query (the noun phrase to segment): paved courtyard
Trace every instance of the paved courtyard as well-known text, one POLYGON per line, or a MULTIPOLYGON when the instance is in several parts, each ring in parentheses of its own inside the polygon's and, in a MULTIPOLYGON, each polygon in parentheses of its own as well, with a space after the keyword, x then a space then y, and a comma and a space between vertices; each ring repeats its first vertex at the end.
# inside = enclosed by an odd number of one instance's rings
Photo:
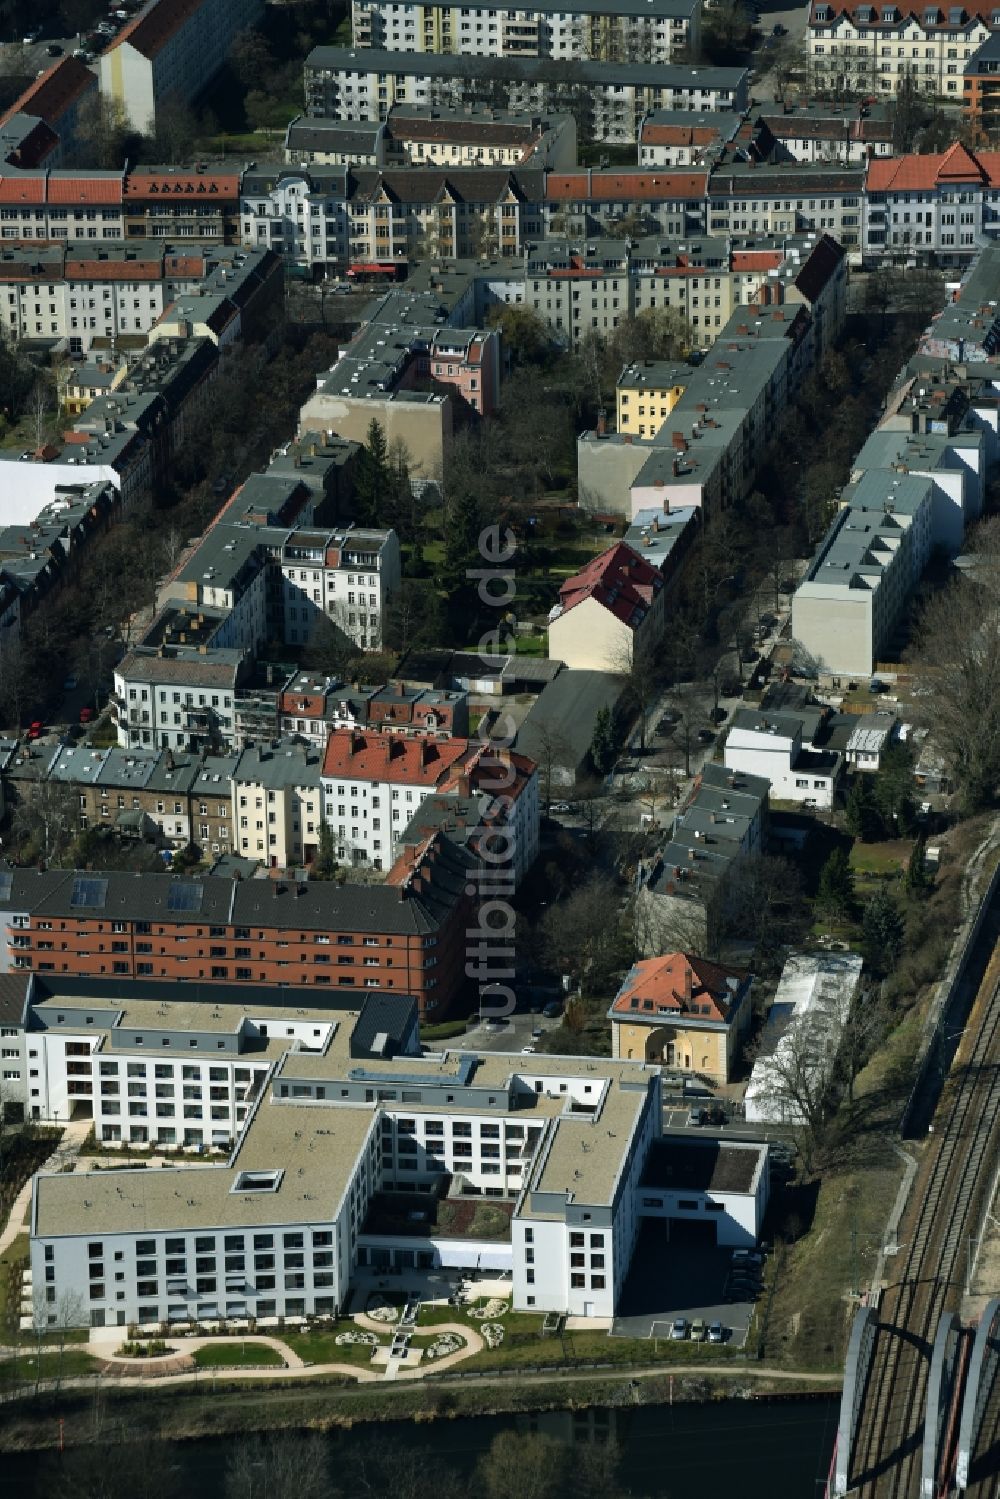
POLYGON ((732 1266, 731 1250, 700 1242, 667 1241, 663 1223, 650 1221, 643 1225, 612 1331, 615 1336, 668 1338, 672 1322, 678 1317, 720 1322, 730 1330, 726 1341, 740 1348, 745 1342, 755 1304, 754 1299, 728 1300, 727 1293, 732 1266))

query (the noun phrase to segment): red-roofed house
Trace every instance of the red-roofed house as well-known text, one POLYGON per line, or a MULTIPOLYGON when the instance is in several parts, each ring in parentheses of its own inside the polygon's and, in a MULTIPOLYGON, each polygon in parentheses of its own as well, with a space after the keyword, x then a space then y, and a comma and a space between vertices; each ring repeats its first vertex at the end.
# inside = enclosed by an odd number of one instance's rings
POLYGON ((656 1063, 702 1074, 717 1083, 727 1084, 751 1017, 751 976, 746 972, 730 969, 690 953, 674 952, 637 962, 627 975, 608 1012, 611 1020, 613 1057, 656 1063))
POLYGON ((560 600, 549 616, 549 655, 564 662, 567 667, 617 673, 627 673, 638 643, 656 647, 664 627, 664 582, 660 572, 629 546, 620 541, 605 551, 560 587, 560 600))
MULTIPOLYGON (((430 796, 468 798, 484 792, 492 799, 483 811, 483 823, 505 829, 515 886, 533 862, 538 850, 539 806, 537 766, 528 757, 465 738, 410 737, 374 729, 333 729, 328 740, 322 768, 323 817, 330 826, 338 859, 385 870, 398 856, 402 835, 423 801, 430 796)), ((502 864, 505 859, 498 845, 495 856, 502 864)))
POLYGON ((967 262, 979 250, 984 232, 991 233, 994 214, 1000 202, 1000 151, 974 151, 956 141, 946 152, 923 155, 909 155, 869 160, 866 179, 863 247, 866 257, 879 258, 887 255, 922 260, 933 254, 940 263, 951 264, 967 262))
POLYGON ((255 25, 264 12, 263 0, 157 0, 123 28, 100 60, 100 87, 104 97, 120 105, 135 128, 148 133, 155 131, 157 112, 166 103, 191 104, 223 64, 235 35, 255 25))

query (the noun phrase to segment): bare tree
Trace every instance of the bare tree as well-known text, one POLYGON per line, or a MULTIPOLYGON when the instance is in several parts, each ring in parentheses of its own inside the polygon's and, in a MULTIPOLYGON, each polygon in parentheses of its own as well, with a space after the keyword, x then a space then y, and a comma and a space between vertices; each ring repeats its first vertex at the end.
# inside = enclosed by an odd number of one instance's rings
POLYGON ((296 1433, 291 1435, 254 1436, 234 1447, 227 1463, 224 1485, 225 1499, 257 1499, 261 1495, 277 1499, 325 1499, 332 1491, 326 1469, 326 1448, 322 1437, 315 1433, 296 1433))
POLYGON ((662 666, 657 650, 658 643, 648 639, 645 633, 633 630, 612 653, 610 663, 611 671, 623 678, 627 695, 637 713, 640 751, 645 752, 649 712, 654 703, 662 678, 662 666))
POLYGON ((922 613, 912 665, 922 684, 921 709, 934 747, 943 760, 967 812, 990 804, 995 799, 1000 781, 1000 533, 995 522, 980 530, 974 569, 932 597, 922 613))
POLYGON ((575 758, 569 741, 560 726, 544 721, 533 725, 529 716, 527 723, 531 729, 531 755, 538 765, 540 791, 543 810, 547 814, 553 798, 554 787, 564 779, 559 772, 573 772, 575 758))
POLYGON ((55 859, 75 837, 79 819, 78 793, 66 783, 49 778, 45 773, 45 762, 40 758, 38 762, 39 779, 33 781, 20 781, 20 799, 13 810, 12 829, 18 840, 30 841, 37 846, 40 857, 48 863, 55 859))

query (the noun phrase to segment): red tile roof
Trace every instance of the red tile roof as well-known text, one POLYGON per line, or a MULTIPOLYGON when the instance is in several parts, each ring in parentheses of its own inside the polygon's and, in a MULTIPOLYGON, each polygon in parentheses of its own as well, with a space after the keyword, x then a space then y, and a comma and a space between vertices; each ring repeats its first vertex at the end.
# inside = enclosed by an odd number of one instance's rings
POLYGON ((664 171, 631 171, 619 173, 595 172, 547 173, 545 192, 547 201, 578 201, 589 200, 598 202, 679 199, 699 199, 704 197, 707 173, 703 172, 673 172, 664 171))
POLYGON ((682 124, 663 125, 648 122, 643 125, 641 135, 641 143, 645 145, 667 145, 682 146, 709 145, 718 139, 722 129, 706 126, 694 126, 682 124))
POLYGON ((22 113, 40 117, 50 124, 57 124, 63 113, 88 91, 97 86, 96 76, 80 61, 70 56, 61 59, 48 69, 27 88, 0 118, 0 124, 6 123, 15 113, 22 113))
POLYGON ((122 175, 90 177, 68 172, 61 175, 49 174, 47 201, 54 204, 72 204, 79 203, 107 205, 121 205, 123 193, 122 175))
POLYGON ((139 169, 129 175, 125 189, 126 199, 157 197, 205 196, 238 198, 240 177, 238 172, 228 173, 190 173, 161 170, 139 169))
POLYGON ((42 174, 34 177, 19 174, 10 176, 0 176, 0 204, 17 204, 26 203, 41 204, 46 201, 46 179, 42 174))
POLYGON ((328 739, 323 766, 323 776, 342 779, 371 780, 436 787, 469 752, 469 742, 463 739, 409 738, 399 735, 345 729, 332 731, 328 739))
POLYGON ((677 1017, 686 1015, 724 1024, 729 1020, 733 1000, 746 980, 746 973, 726 968, 694 955, 676 952, 637 962, 627 976, 612 1005, 612 1012, 616 1017, 654 1021, 659 1017, 677 1017))
POLYGON ((733 251, 732 256, 732 271, 760 271, 777 268, 781 265, 783 257, 782 252, 776 250, 770 251, 733 251))
POLYGON ((566 580, 560 588, 560 600, 564 613, 591 597, 632 628, 637 627, 651 607, 652 601, 663 585, 662 575, 636 551, 620 541, 597 557, 576 575, 566 580))
POLYGON ((946 4, 932 6, 920 4, 890 6, 893 19, 883 18, 884 0, 867 0, 868 10, 863 20, 857 13, 865 7, 865 0, 812 0, 808 25, 828 26, 838 17, 847 16, 858 26, 895 30, 914 20, 924 31, 950 31, 963 30, 971 21, 980 20, 989 27, 992 14, 995 8, 995 0, 964 0, 960 7, 961 23, 956 27, 949 19, 952 7, 946 4), (926 15, 933 9, 936 18, 929 22, 926 15), (822 9, 823 20, 816 16, 816 9, 822 9), (901 20, 894 19, 898 11, 901 20))
POLYGON ((869 162, 866 186, 868 192, 917 190, 930 191, 942 185, 967 182, 993 186, 1000 186, 1000 152, 983 151, 975 153, 957 141, 945 153, 874 158, 869 162))
POLYGON ((203 4, 203 0, 159 0, 156 4, 123 27, 106 53, 127 42, 145 57, 153 59, 189 19, 197 15, 203 4))

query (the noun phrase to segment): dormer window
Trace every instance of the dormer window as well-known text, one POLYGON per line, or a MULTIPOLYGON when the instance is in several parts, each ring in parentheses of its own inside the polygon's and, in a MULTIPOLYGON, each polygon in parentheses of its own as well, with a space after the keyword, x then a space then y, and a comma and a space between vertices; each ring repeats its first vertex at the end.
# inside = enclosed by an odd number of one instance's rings
POLYGON ((827 4, 816 5, 814 12, 814 18, 817 23, 825 23, 832 19, 832 14, 831 9, 827 4))
POLYGON ((881 18, 883 22, 890 24, 896 22, 898 13, 895 5, 883 5, 881 8, 881 18))
POLYGON ((937 24, 939 12, 937 7, 930 7, 925 10, 924 15, 924 22, 925 26, 933 26, 937 24))
POLYGON ((948 13, 949 21, 949 25, 953 27, 958 27, 962 25, 964 18, 964 10, 960 7, 951 7, 948 13))

